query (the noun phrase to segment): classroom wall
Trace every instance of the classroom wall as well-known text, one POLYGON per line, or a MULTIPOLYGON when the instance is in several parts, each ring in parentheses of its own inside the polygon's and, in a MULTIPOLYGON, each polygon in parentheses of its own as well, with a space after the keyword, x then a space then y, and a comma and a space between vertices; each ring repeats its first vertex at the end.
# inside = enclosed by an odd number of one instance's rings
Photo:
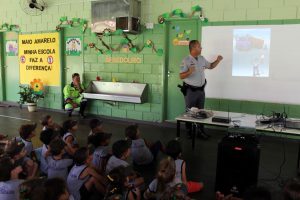
MULTIPOLYGON (((150 121, 163 121, 163 107, 164 81, 163 73, 164 69, 164 61, 163 57, 158 57, 149 50, 144 51, 136 56, 141 56, 145 61, 141 64, 134 65, 120 64, 105 64, 102 57, 97 55, 93 49, 87 49, 84 51, 82 64, 83 70, 83 76, 85 83, 95 79, 97 75, 101 76, 106 81, 110 81, 113 76, 124 82, 131 82, 134 80, 141 82, 149 83, 149 99, 147 103, 143 104, 137 104, 119 103, 114 106, 109 105, 102 101, 91 101, 88 111, 95 114, 117 117, 150 121)), ((181 8, 186 13, 190 13, 190 10, 193 5, 199 5, 203 7, 204 13, 210 22, 239 21, 245 22, 256 20, 271 20, 294 19, 300 19, 300 0, 192 0, 142 0, 142 23, 150 22, 157 23, 157 18, 160 14, 171 11, 177 8, 181 8)), ((63 16, 84 18, 90 21, 91 9, 91 2, 87 0, 46 0, 48 7, 41 16, 28 16, 20 9, 19 0, 1 0, 0 5, 0 25, 4 23, 15 24, 20 25, 22 32, 27 32, 54 31, 59 22, 59 18, 63 16)), ((212 99, 207 99, 207 107, 215 109, 224 110, 228 103, 235 105, 236 111, 244 111, 256 113, 267 107, 276 108, 280 108, 283 106, 276 104, 271 104, 256 102, 244 102, 228 100, 212 99)), ((137 37, 136 42, 142 44, 148 39, 153 40, 159 49, 164 47, 164 26, 156 24, 154 30, 147 30, 137 37)), ((61 98, 62 96, 60 87, 50 87, 45 99, 39 105, 39 106, 56 109, 62 109, 61 104, 61 98)), ((84 35, 84 43, 98 42, 88 29, 84 35)), ((118 43, 120 38, 113 37, 110 43, 118 43)), ((133 53, 123 54, 113 54, 116 55, 132 57, 133 53)), ((290 110, 297 110, 299 106, 292 106, 290 110)))

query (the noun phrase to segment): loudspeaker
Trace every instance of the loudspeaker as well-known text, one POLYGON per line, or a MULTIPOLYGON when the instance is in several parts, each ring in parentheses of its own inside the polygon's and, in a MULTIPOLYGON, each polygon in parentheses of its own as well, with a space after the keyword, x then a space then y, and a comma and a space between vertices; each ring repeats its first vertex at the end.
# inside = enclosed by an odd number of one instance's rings
POLYGON ((242 197, 245 190, 250 186, 257 184, 259 165, 260 152, 260 148, 258 138, 254 135, 233 134, 225 136, 219 143, 218 146, 218 153, 217 164, 216 177, 215 190, 221 192, 225 194, 232 194, 237 197, 242 197))

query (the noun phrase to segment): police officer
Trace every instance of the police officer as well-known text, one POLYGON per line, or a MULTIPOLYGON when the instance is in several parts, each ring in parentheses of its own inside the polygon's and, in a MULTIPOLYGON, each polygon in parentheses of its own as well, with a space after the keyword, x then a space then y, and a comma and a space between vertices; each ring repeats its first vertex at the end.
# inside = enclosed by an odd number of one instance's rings
POLYGON ((63 90, 65 103, 65 109, 69 114, 69 116, 71 116, 74 109, 80 107, 80 111, 79 112, 81 117, 85 118, 84 111, 87 103, 87 99, 84 99, 82 94, 84 90, 84 88, 80 81, 80 76, 78 73, 74 73, 72 76, 72 83, 65 86, 63 90))
MULTIPOLYGON (((209 63, 201 54, 202 47, 200 42, 196 40, 189 41, 189 47, 190 55, 184 58, 181 65, 180 73, 180 77, 183 81, 184 86, 186 89, 185 96, 185 100, 186 108, 196 107, 200 109, 204 109, 205 97, 205 84, 206 86, 205 72, 204 74, 205 69, 212 69, 216 67, 223 58, 220 54, 217 58, 213 63, 209 63)), ((205 139, 209 137, 204 131, 203 125, 200 125, 198 129, 198 137, 205 139)), ((189 136, 191 135, 191 122, 186 124, 189 136)))

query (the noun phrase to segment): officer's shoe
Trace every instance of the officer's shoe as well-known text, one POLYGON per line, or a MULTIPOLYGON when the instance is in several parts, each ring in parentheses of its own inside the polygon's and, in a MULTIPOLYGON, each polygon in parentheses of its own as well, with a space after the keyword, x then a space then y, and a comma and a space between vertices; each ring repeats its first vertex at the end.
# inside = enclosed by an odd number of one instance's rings
POLYGON ((87 116, 83 114, 85 113, 80 113, 80 117, 83 119, 87 118, 85 117, 87 116))
POLYGON ((72 115, 72 111, 68 111, 68 116, 71 117, 72 115))

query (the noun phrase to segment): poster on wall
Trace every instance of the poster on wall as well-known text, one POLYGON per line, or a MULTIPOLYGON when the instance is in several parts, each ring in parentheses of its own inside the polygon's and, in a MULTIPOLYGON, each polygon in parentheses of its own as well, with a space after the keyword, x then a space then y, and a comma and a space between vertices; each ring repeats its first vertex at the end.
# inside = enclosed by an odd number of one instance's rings
POLYGON ((7 40, 6 43, 6 55, 9 56, 17 56, 18 54, 18 44, 16 40, 7 40))
POLYGON ((174 37, 172 42, 174 46, 188 46, 190 41, 190 35, 192 31, 193 30, 181 30, 181 27, 179 26, 174 26, 173 25, 172 30, 176 32, 176 36, 175 39, 174 37))
POLYGON ((66 55, 71 56, 80 56, 80 55, 82 52, 82 39, 79 37, 68 37, 66 41, 66 55))
POLYGON ((19 35, 19 54, 20 76, 20 84, 28 84, 34 79, 39 79, 43 81, 44 85, 51 86, 60 86, 60 63, 59 40, 59 33, 43 33, 39 34, 29 34, 19 35))

